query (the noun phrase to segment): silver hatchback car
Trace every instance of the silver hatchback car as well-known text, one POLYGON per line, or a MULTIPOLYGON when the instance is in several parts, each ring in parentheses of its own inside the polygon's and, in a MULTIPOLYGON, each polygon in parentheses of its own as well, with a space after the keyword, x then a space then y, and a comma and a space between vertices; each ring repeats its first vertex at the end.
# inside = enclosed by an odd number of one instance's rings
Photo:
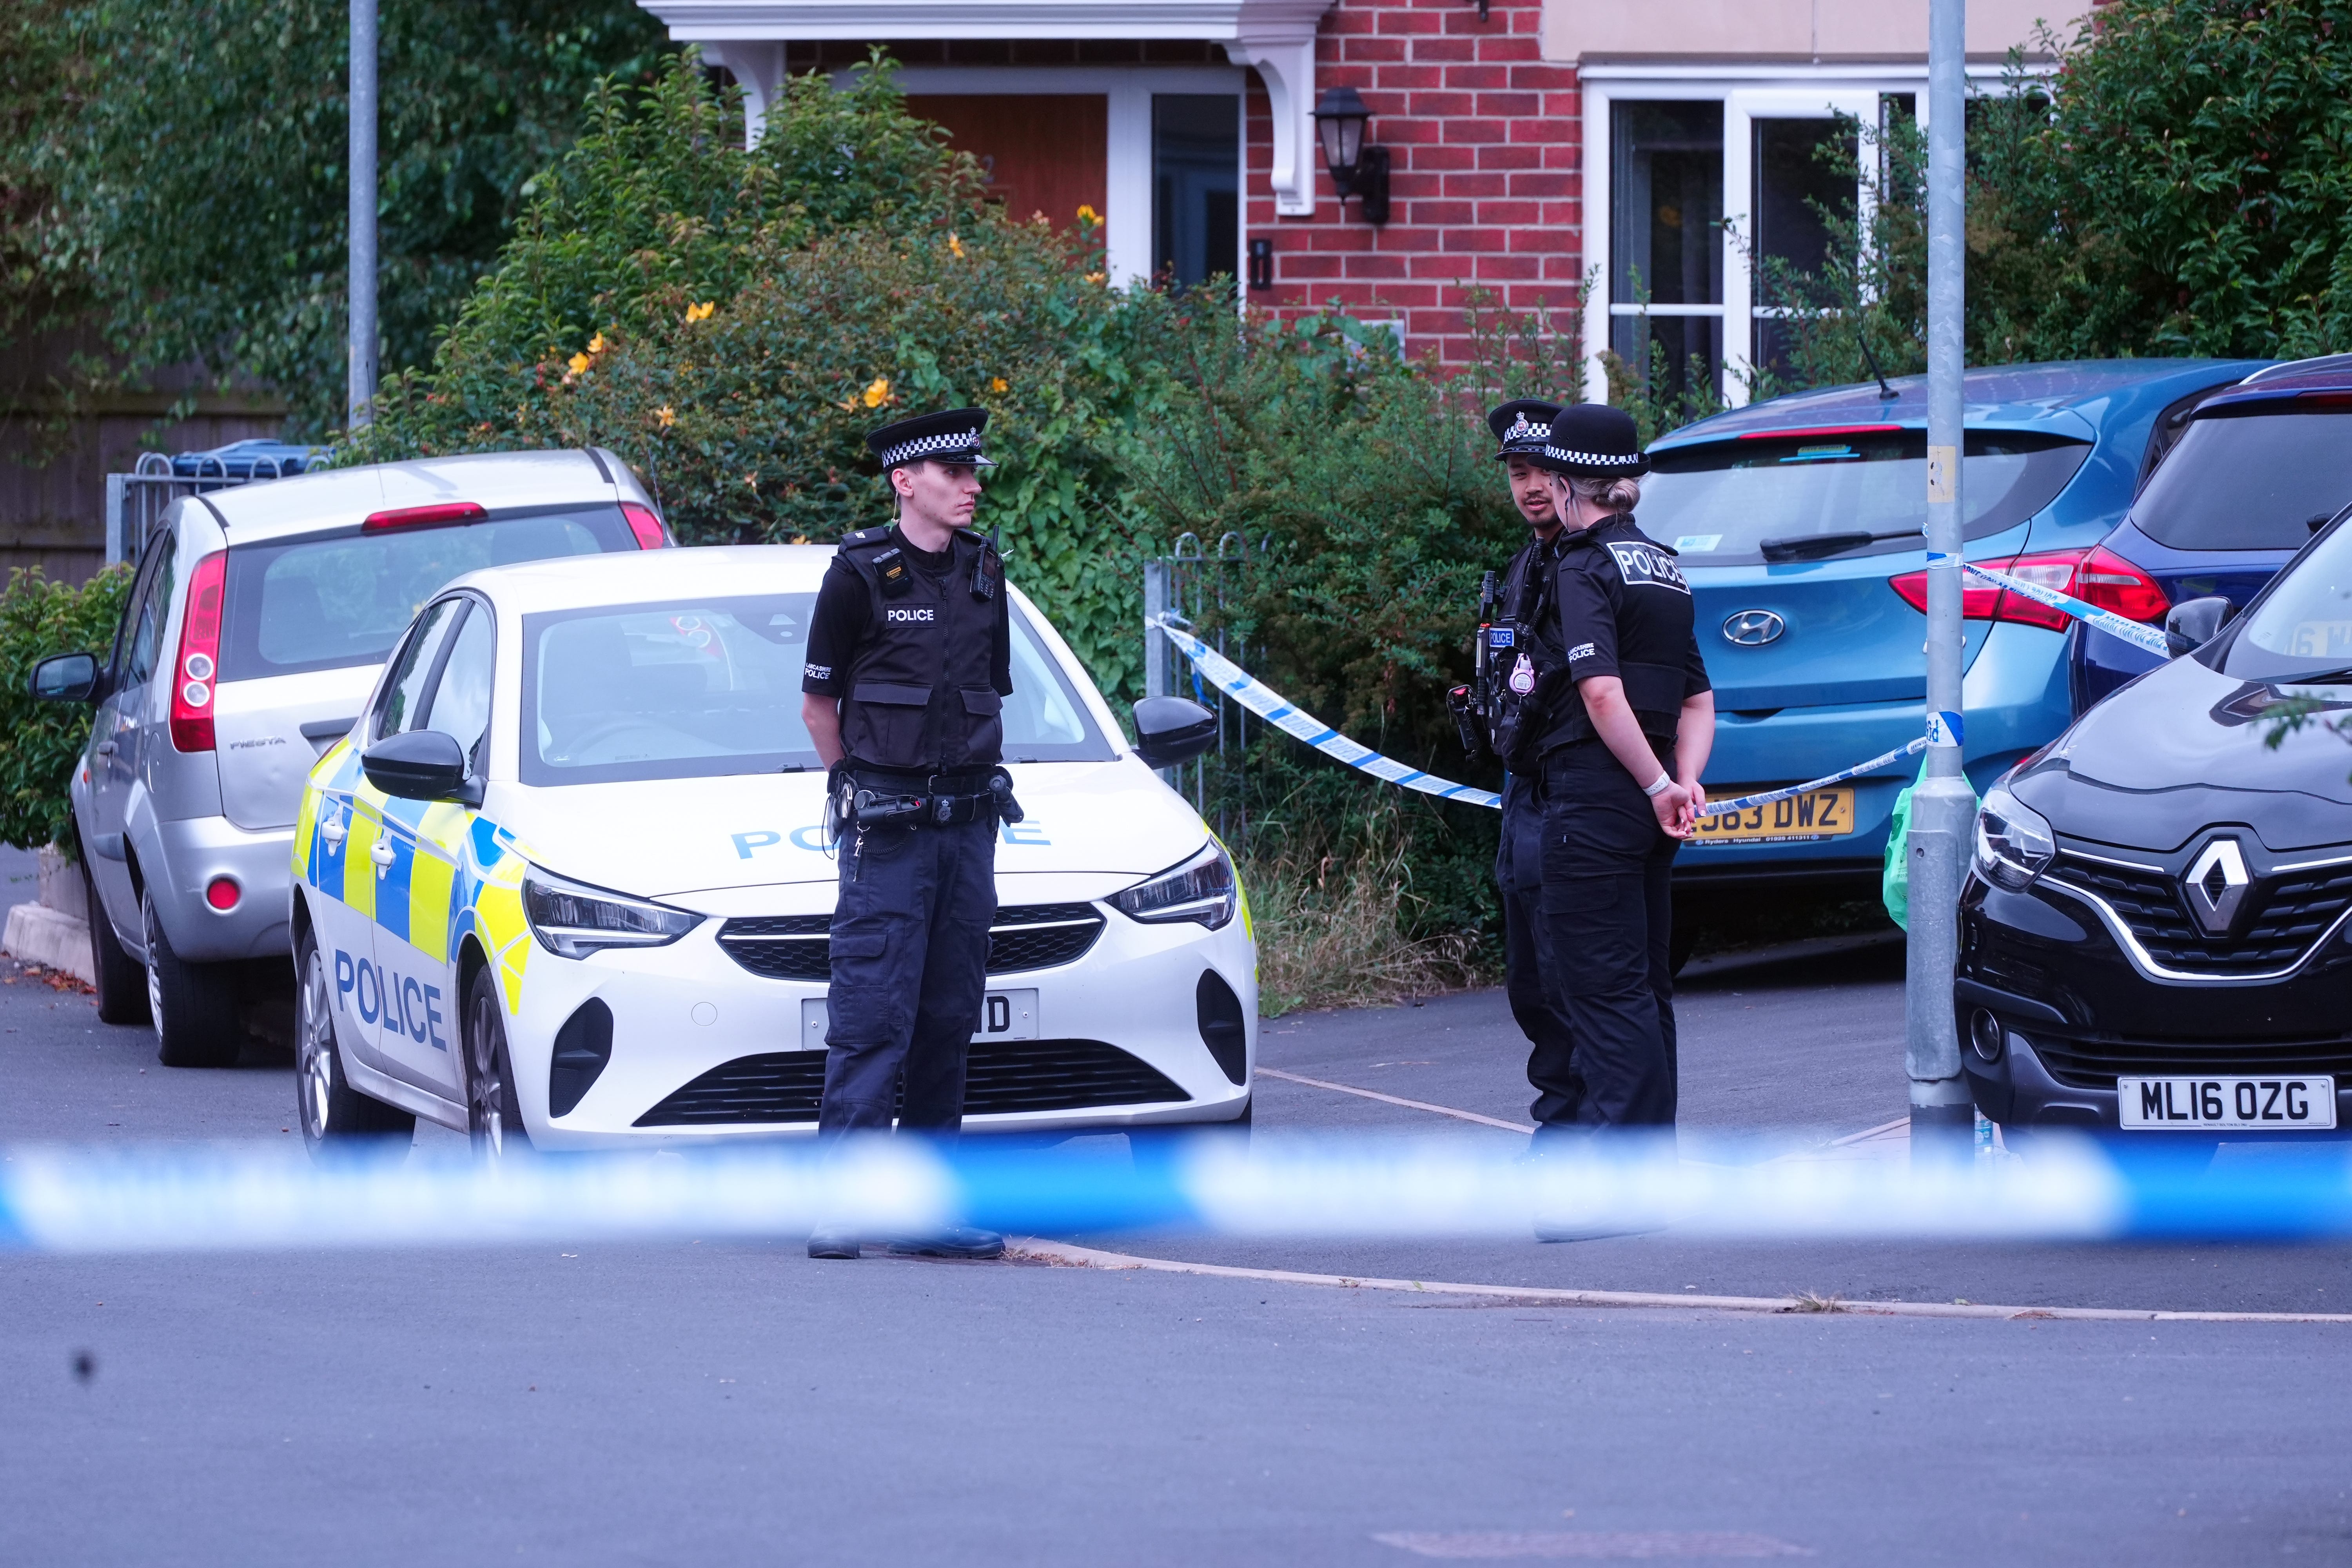
POLYGON ((137 574, 110 654, 67 653, 41 660, 32 677, 36 696, 97 705, 90 738, 69 785, 74 823, 89 891, 100 1016, 110 1023, 152 1019, 166 1066, 227 1066, 240 1052, 249 1006, 290 1012, 289 909, 292 830, 309 769, 352 726, 384 661, 419 607, 449 580, 481 567, 550 557, 656 548, 674 543, 651 498, 618 458, 593 448, 436 458, 331 471, 178 500, 141 545, 137 574))

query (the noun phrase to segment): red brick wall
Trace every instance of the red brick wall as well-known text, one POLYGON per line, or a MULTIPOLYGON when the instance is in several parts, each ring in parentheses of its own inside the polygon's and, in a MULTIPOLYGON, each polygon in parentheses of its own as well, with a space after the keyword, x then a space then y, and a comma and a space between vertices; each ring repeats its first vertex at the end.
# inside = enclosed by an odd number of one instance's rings
POLYGON ((1248 237, 1274 241, 1275 288, 1252 293, 1252 302, 1293 313, 1334 300, 1361 318, 1402 320, 1411 353, 1436 345, 1448 362, 1465 356, 1461 307, 1467 289, 1483 285, 1513 309, 1572 307, 1584 262, 1580 205, 1581 104, 1573 66, 1544 63, 1539 57, 1540 0, 1490 0, 1490 19, 1482 24, 1474 0, 1342 0, 1325 16, 1318 43, 1317 88, 1354 85, 1373 114, 1367 140, 1391 150, 1391 217, 1383 226, 1364 223, 1352 198, 1342 212, 1318 148, 1310 151, 1318 192, 1313 218, 1276 218, 1268 181, 1272 153, 1267 99, 1254 80, 1248 101, 1248 237))

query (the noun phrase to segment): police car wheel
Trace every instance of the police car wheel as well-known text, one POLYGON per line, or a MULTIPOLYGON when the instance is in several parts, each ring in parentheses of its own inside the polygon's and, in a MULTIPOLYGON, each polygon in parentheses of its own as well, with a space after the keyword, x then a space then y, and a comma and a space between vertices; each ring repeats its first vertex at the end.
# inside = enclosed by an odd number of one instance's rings
POLYGON ((332 996, 324 963, 314 938, 306 931, 297 948, 297 1072, 298 1113, 306 1146, 315 1156, 326 1145, 344 1146, 362 1140, 414 1137, 414 1114, 357 1092, 347 1082, 341 1064, 331 1017, 332 996))
POLYGON ((521 1115, 496 980, 488 967, 477 971, 467 991, 465 1029, 468 1127, 476 1152, 493 1161, 530 1151, 530 1143, 521 1115))
POLYGON ((145 971, 121 945, 97 889, 86 858, 80 867, 90 931, 98 1017, 104 1023, 134 1026, 151 1021, 145 971))
POLYGON ((158 1038, 158 1058, 163 1065, 175 1068, 215 1068, 234 1066, 241 1051, 243 1030, 239 1001, 227 966, 184 962, 172 952, 151 893, 142 899, 142 919, 148 952, 147 989, 151 1016, 158 1038))

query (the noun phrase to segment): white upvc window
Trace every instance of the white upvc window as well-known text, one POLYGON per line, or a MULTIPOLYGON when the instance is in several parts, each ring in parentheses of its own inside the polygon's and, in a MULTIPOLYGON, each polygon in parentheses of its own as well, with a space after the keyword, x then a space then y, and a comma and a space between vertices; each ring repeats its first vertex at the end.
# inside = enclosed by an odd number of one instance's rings
MULTIPOLYGON (((1588 397, 1606 395, 1599 353, 1612 348, 1669 388, 1681 388, 1691 368, 1730 404, 1745 403, 1753 368, 1774 359, 1775 319, 1784 314, 1759 294, 1755 258, 1778 256, 1802 271, 1819 268, 1825 237, 1807 198, 1831 205, 1848 200, 1866 220, 1867 184, 1846 191, 1812 155, 1842 114, 1875 127, 1894 101, 1927 121, 1925 59, 1869 65, 1584 64, 1580 73, 1583 95, 1587 264, 1601 273, 1587 311, 1588 397)), ((1998 85, 2000 67, 1971 67, 1975 86, 1998 85)))

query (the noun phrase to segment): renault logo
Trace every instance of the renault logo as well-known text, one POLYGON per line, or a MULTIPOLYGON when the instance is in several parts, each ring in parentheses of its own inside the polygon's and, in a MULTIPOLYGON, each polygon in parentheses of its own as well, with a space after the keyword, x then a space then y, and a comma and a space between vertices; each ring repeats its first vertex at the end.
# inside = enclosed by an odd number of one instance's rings
POLYGON ((1738 646, 1759 647, 1775 641, 1782 636, 1786 628, 1785 620, 1777 613, 1761 609, 1749 609, 1736 613, 1726 619, 1722 626, 1723 634, 1728 641, 1738 646))
POLYGON ((2190 911, 2210 936, 2226 936, 2244 899, 2251 879, 2239 841, 2231 836, 2214 837, 2189 865, 2181 880, 2190 911))

